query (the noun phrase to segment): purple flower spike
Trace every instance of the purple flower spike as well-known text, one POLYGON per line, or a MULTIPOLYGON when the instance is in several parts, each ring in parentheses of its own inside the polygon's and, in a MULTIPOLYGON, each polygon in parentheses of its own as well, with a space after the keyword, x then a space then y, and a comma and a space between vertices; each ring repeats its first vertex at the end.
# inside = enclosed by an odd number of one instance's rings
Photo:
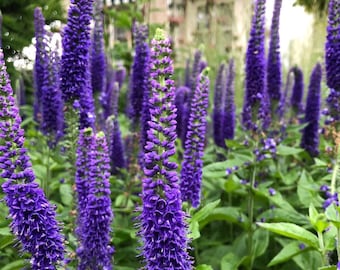
POLYGON ((225 65, 221 64, 219 68, 215 82, 214 100, 213 119, 213 133, 214 141, 217 146, 225 148, 224 136, 223 132, 224 126, 224 103, 225 97, 224 93, 225 83, 225 79, 223 75, 224 73, 225 65))
POLYGON ((80 246, 77 251, 77 253, 80 258, 80 262, 78 266, 78 270, 95 269, 105 269, 109 270, 113 269, 111 259, 114 249, 110 245, 110 239, 111 225, 113 218, 113 214, 111 209, 110 188, 109 178, 110 176, 110 167, 107 146, 104 133, 100 132, 96 136, 89 134, 90 140, 94 140, 94 147, 93 159, 88 160, 88 174, 87 185, 88 187, 86 201, 86 208, 79 214, 83 214, 81 218, 83 228, 80 232, 80 246))
POLYGON ((49 137, 49 143, 52 147, 60 139, 63 134, 64 123, 63 108, 63 104, 61 96, 61 92, 59 86, 59 75, 60 59, 57 51, 52 51, 50 54, 50 58, 42 86, 42 121, 41 128, 43 133, 49 137))
POLYGON ((314 68, 311 75, 308 93, 306 105, 305 115, 304 122, 309 124, 303 129, 303 134, 301 140, 301 147, 305 149, 309 152, 311 156, 317 156, 319 152, 318 148, 319 146, 319 132, 318 134, 319 125, 321 94, 321 84, 322 72, 321 65, 317 64, 314 68))
POLYGON ((61 68, 60 72, 62 97, 66 104, 72 104, 74 100, 79 100, 80 104, 80 130, 86 127, 90 127, 94 128, 95 121, 94 106, 94 102, 92 94, 89 55, 91 39, 90 30, 90 23, 92 16, 92 12, 93 0, 71 0, 71 4, 68 13, 68 21, 64 30, 62 42, 63 48, 63 52, 61 62, 61 68))
POLYGON ((188 128, 185 143, 185 149, 182 166, 181 175, 181 186, 180 184, 182 199, 183 201, 187 201, 191 203, 193 207, 197 208, 200 203, 202 172, 203 163, 202 159, 204 152, 204 146, 207 121, 207 112, 209 100, 209 80, 207 76, 207 71, 205 70, 198 78, 197 86, 193 96, 190 113, 188 124, 188 128))
POLYGON ((177 172, 176 173, 177 164, 169 160, 175 154, 176 126, 176 109, 174 103, 175 87, 172 79, 173 71, 173 64, 171 58, 170 40, 166 39, 163 31, 157 28, 155 37, 152 41, 150 73, 151 96, 149 101, 150 109, 150 116, 148 135, 145 148, 144 161, 144 177, 142 181, 142 199, 143 203, 142 212, 139 218, 141 223, 139 234, 141 236, 143 245, 142 252, 146 264, 145 268, 149 270, 167 269, 180 270, 187 270, 192 269, 192 261, 188 254, 187 226, 184 221, 185 215, 181 208, 182 204, 177 172))
POLYGON ((282 76, 281 67, 280 46, 279 29, 280 17, 280 13, 282 2, 282 0, 275 0, 274 10, 272 20, 270 36, 270 40, 268 57, 267 64, 267 85, 268 93, 271 102, 272 112, 276 114, 277 112, 277 107, 281 98, 281 92, 282 76))
POLYGON ((115 116, 107 120, 107 125, 106 129, 108 134, 109 134, 108 138, 109 142, 109 155, 111 163, 111 173, 114 175, 118 174, 120 170, 127 167, 123 144, 121 134, 119 123, 115 116))
POLYGON ((196 86, 197 78, 200 73, 200 65, 202 57, 202 53, 200 50, 196 50, 195 55, 194 53, 194 58, 191 75, 190 83, 190 87, 189 87, 192 91, 193 93, 196 88, 196 86))
POLYGON ((21 119, 19 115, 19 111, 15 104, 15 100, 4 62, 4 56, 0 49, 0 106, 2 109, 0 111, 0 177, 6 181, 2 184, 2 188, 5 195, 4 199, 9 209, 9 216, 12 220, 10 227, 13 233, 22 246, 23 251, 31 254, 31 258, 30 263, 33 270, 50 269, 56 269, 56 264, 63 260, 64 255, 63 238, 60 233, 60 229, 56 218, 55 208, 50 204, 38 184, 34 182, 35 176, 26 149, 23 147, 24 143, 24 130, 20 127, 21 119))
POLYGON ((143 109, 144 102, 145 99, 148 99, 149 95, 149 87, 148 83, 149 71, 149 58, 150 50, 147 42, 146 41, 148 34, 148 29, 146 25, 138 25, 135 22, 134 27, 135 49, 135 54, 132 69, 131 89, 130 94, 130 110, 129 115, 133 122, 134 128, 138 125, 143 109))
POLYGON ((304 84, 303 73, 301 69, 299 67, 295 66, 292 70, 292 71, 294 75, 294 83, 292 91, 291 100, 291 106, 295 115, 297 115, 303 112, 303 107, 302 100, 303 102, 304 84))
POLYGON ((36 44, 35 45, 36 49, 36 53, 33 72, 34 76, 34 86, 35 90, 34 97, 34 103, 33 107, 34 111, 34 119, 38 124, 41 122, 42 90, 42 86, 45 79, 45 74, 47 71, 47 60, 48 60, 46 48, 46 32, 44 29, 45 23, 45 19, 43 15, 40 7, 36 7, 34 11, 34 23, 36 44))
POLYGON ((265 36, 265 8, 266 0, 256 0, 255 10, 253 16, 251 29, 246 56, 246 68, 245 97, 242 115, 242 122, 244 127, 249 130, 257 130, 259 127, 257 120, 262 120, 264 126, 268 121, 268 105, 267 95, 265 87, 265 77, 266 73, 264 40, 265 36))
POLYGON ((340 0, 330 0, 328 10, 328 19, 327 34, 325 48, 326 75, 327 83, 328 87, 336 91, 340 91, 340 76, 339 78, 340 70, 340 57, 339 53, 340 39, 339 31, 340 23, 340 19, 339 15, 340 9, 340 0))
POLYGON ((190 78, 191 74, 190 65, 190 59, 187 59, 186 62, 186 66, 184 76, 184 86, 185 86, 190 89, 190 78))
POLYGON ((235 124, 236 120, 235 117, 235 113, 236 109, 234 99, 234 91, 235 91, 234 87, 235 73, 234 61, 235 60, 231 59, 228 66, 228 71, 226 80, 226 84, 224 102, 224 107, 223 118, 224 116, 223 125, 223 137, 224 141, 226 139, 230 140, 234 138, 235 128, 235 124))
POLYGON ((115 82, 119 83, 118 84, 119 89, 121 89, 126 77, 126 70, 124 66, 123 65, 119 65, 116 69, 114 74, 115 82))
POLYGON ((175 103, 177 111, 177 119, 176 117, 177 125, 176 129, 177 131, 177 136, 181 139, 183 147, 184 149, 184 143, 186 135, 187 130, 187 126, 189 115, 189 105, 191 93, 191 91, 188 87, 184 86, 180 86, 176 91, 175 103))
POLYGON ((93 92, 103 92, 105 85, 105 75, 106 65, 104 47, 104 31, 103 20, 104 22, 103 13, 103 0, 95 0, 94 5, 94 26, 92 35, 91 60, 91 76, 92 88, 93 92))

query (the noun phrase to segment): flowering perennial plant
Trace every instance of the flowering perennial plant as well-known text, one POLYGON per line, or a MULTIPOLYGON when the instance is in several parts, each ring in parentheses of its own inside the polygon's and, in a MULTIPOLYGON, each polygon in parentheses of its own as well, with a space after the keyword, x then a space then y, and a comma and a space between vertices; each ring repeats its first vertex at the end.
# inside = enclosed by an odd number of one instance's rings
POLYGON ((235 73, 234 61, 232 58, 229 62, 228 67, 228 71, 226 79, 226 84, 224 100, 223 125, 223 140, 227 139, 230 140, 234 138, 235 128, 235 121, 236 123, 235 114, 235 109, 236 111, 234 100, 234 91, 235 91, 234 87, 235 73))
POLYGON ((94 102, 92 94, 89 55, 91 39, 90 34, 90 23, 92 15, 93 0, 71 0, 71 4, 68 13, 68 21, 63 33, 63 37, 62 41, 63 51, 61 62, 61 68, 60 72, 62 97, 66 104, 73 104, 73 100, 79 100, 80 104, 80 129, 87 127, 94 127, 95 120, 94 107, 94 102))
MULTIPOLYGON (((149 71, 150 51, 149 46, 147 42, 148 33, 148 29, 146 25, 139 25, 136 23, 134 23, 133 31, 135 44, 135 54, 132 69, 131 85, 130 98, 130 116, 133 121, 134 125, 137 125, 142 115, 144 105, 148 105, 143 101, 149 96, 149 88, 148 81, 149 71)), ((148 118, 142 121, 148 121, 148 118)))
POLYGON ((214 99, 213 120, 213 135, 215 144, 220 147, 225 147, 225 145, 223 135, 223 131, 224 125, 223 120, 224 104, 225 94, 224 96, 225 89, 224 76, 225 65, 221 64, 218 71, 215 83, 214 99))
POLYGON ((186 236, 186 232, 185 215, 181 208, 181 201, 178 176, 176 172, 177 164, 168 159, 175 154, 176 126, 176 111, 174 103, 174 81, 172 80, 173 68, 171 57, 170 40, 166 39, 163 31, 157 28, 155 37, 152 41, 150 74, 151 96, 149 101, 150 107, 150 117, 148 135, 145 148, 144 163, 144 172, 145 176, 142 181, 142 199, 143 203, 142 210, 140 217, 140 229, 139 233, 143 242, 142 253, 146 265, 146 269, 150 270, 173 269, 183 270, 192 269, 192 263, 187 251, 188 247, 188 240, 186 236))
POLYGON ((188 119, 189 115, 189 101, 191 94, 191 89, 185 86, 181 86, 176 90, 175 103, 177 111, 177 116, 176 118, 177 124, 176 128, 177 132, 177 137, 181 139, 183 147, 184 147, 184 143, 186 135, 188 119))
POLYGON ((294 75, 294 82, 292 91, 291 100, 290 99, 291 106, 295 115, 297 115, 303 112, 303 103, 302 105, 304 89, 303 74, 302 70, 298 67, 296 66, 294 67, 293 67, 292 71, 294 75))
POLYGON ((314 68, 311 75, 308 93, 306 105, 305 115, 304 122, 309 124, 304 128, 301 140, 301 147, 305 149, 309 152, 311 156, 317 156, 319 153, 318 146, 319 148, 319 124, 321 96, 321 89, 322 69, 320 64, 317 64, 314 68))
POLYGON ((187 201, 195 208, 199 206, 200 202, 202 171, 203 163, 202 159, 204 152, 204 146, 206 131, 207 119, 206 121, 209 98, 209 80, 206 71, 203 71, 198 78, 197 86, 193 96, 188 124, 188 128, 185 143, 185 149, 181 173, 181 181, 180 185, 182 200, 187 201))
POLYGON ((280 13, 282 2, 282 0, 275 0, 274 10, 272 20, 270 36, 270 40, 268 57, 267 62, 267 86, 268 94, 270 98, 273 113, 276 113, 277 107, 281 99, 281 95, 282 76, 281 67, 280 46, 279 29, 280 17, 280 13))
POLYGON ((265 77, 266 73, 265 64, 265 48, 264 44, 265 32, 265 8, 266 0, 257 0, 253 17, 250 35, 250 37, 246 54, 246 70, 245 93, 245 97, 242 114, 242 122, 244 127, 249 130, 256 130, 259 128, 257 120, 263 120, 263 125, 267 125, 268 119, 268 103, 265 85, 265 77))
POLYGON ((92 88, 93 92, 103 92, 105 85, 105 75, 106 65, 104 47, 104 29, 103 22, 104 24, 103 9, 103 1, 99 0, 94 0, 94 26, 92 34, 91 55, 91 76, 92 88))
MULTIPOLYGON (((78 221, 80 221, 81 228, 78 231, 80 242, 80 246, 77 251, 80 261, 77 269, 82 270, 90 269, 93 270, 107 269, 108 270, 112 269, 111 259, 114 249, 110 245, 110 241, 111 223, 113 218, 113 214, 111 209, 110 186, 109 180, 110 172, 110 167, 107 146, 105 136, 103 132, 93 135, 91 129, 87 129, 81 133, 79 148, 84 147, 91 147, 91 153, 89 153, 87 159, 83 159, 84 163, 81 164, 84 170, 84 164, 88 169, 87 173, 83 179, 79 179, 82 183, 82 187, 86 186, 87 190, 82 190, 83 201, 82 202, 84 209, 80 209, 78 221), (80 145, 84 142, 87 144, 91 142, 91 145, 80 145), (82 141, 84 139, 88 142, 82 141)), ((82 150, 86 153, 87 148, 82 150)))
POLYGON ((5 194, 5 201, 9 209, 9 216, 12 220, 11 225, 11 229, 15 236, 21 244, 24 252, 29 252, 31 255, 30 263, 33 270, 50 269, 55 269, 57 263, 64 259, 63 237, 61 236, 56 217, 55 209, 48 201, 43 191, 35 181, 35 176, 26 150, 23 145, 24 143, 24 130, 20 127, 21 121, 18 109, 15 105, 15 101, 9 79, 7 74, 2 51, 0 51, 0 102, 1 106, 0 117, 0 177, 6 181, 2 184, 2 188, 5 194))
POLYGON ((49 62, 46 67, 48 69, 44 73, 44 80, 42 84, 42 118, 41 129, 44 134, 48 136, 50 145, 54 145, 63 134, 64 123, 63 108, 63 102, 62 100, 59 82, 60 58, 56 50, 49 53, 49 62))
POLYGON ((34 113, 34 120, 39 124, 41 120, 42 90, 43 83, 45 79, 45 73, 47 73, 47 59, 48 61, 46 47, 47 47, 46 40, 46 32, 44 28, 45 24, 45 19, 43 15, 40 7, 36 7, 34 11, 34 21, 35 35, 36 45, 35 43, 36 50, 33 74, 35 92, 34 93, 34 107, 33 105, 34 113))

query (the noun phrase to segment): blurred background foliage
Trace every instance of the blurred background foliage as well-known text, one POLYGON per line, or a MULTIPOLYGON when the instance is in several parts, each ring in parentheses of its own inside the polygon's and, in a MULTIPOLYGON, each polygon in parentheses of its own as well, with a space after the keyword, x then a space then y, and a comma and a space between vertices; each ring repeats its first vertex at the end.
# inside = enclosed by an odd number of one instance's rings
POLYGON ((16 57, 22 58, 22 49, 30 44, 34 35, 34 23, 33 16, 35 7, 42 7, 44 16, 45 16, 47 25, 53 21, 58 20, 65 21, 66 15, 63 5, 64 1, 60 0, 0 0, 0 10, 3 16, 2 37, 2 43, 8 69, 13 82, 18 75, 13 68, 13 63, 7 60, 16 57))

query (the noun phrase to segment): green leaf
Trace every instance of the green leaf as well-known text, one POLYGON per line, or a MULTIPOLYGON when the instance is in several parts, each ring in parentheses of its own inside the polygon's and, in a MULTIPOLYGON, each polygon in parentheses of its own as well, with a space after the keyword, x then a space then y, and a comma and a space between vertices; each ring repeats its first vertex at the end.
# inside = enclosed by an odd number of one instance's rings
POLYGON ((325 212, 325 214, 327 218, 336 228, 340 228, 340 223, 339 210, 333 203, 329 206, 328 206, 325 212))
POLYGON ((319 194, 319 187, 310 175, 310 174, 303 170, 299 179, 298 184, 297 191, 298 197, 300 201, 304 206, 309 207, 310 203, 317 207, 321 206, 322 202, 322 200, 319 194))
POLYGON ((318 213, 316 209, 313 204, 310 204, 309 211, 309 215, 310 221, 313 227, 317 232, 321 233, 329 226, 329 222, 327 221, 326 216, 324 213, 318 213))
POLYGON ((318 238, 312 233, 305 229, 301 227, 291 223, 283 223, 285 222, 277 223, 262 223, 258 222, 257 225, 270 231, 289 238, 295 239, 301 241, 311 247, 318 248, 319 246, 318 242, 318 238))
POLYGON ((319 267, 318 270, 337 270, 337 266, 335 265, 328 265, 330 266, 319 267))
POLYGON ((248 220, 246 216, 241 212, 239 208, 235 207, 217 207, 211 211, 207 217, 200 222, 200 227, 201 229, 206 225, 212 221, 221 220, 232 223, 236 223, 242 227, 247 229, 248 224, 248 220))
POLYGON ((191 221, 195 221, 199 222, 206 218, 216 206, 220 203, 220 199, 213 202, 209 203, 206 205, 192 216, 191 221))
POLYGON ((266 230, 260 228, 256 230, 253 236, 254 250, 253 250, 255 258, 260 256, 264 254, 269 244, 269 232, 266 230))
POLYGON ((70 206, 72 203, 73 199, 73 195, 71 186, 68 184, 61 184, 59 188, 61 199, 62 203, 66 205, 66 206, 70 206))
POLYGON ((221 270, 237 270, 239 265, 240 265, 241 261, 239 257, 233 253, 228 253, 222 258, 221 263, 221 270))
POLYGON ((2 227, 4 228, 0 228, 0 235, 4 236, 8 236, 13 234, 11 233, 9 228, 7 227, 2 227))
POLYGON ((287 146, 281 144, 277 146, 277 155, 283 156, 296 155, 304 151, 302 150, 304 149, 298 148, 287 146))
POLYGON ((189 232, 190 232, 188 236, 188 238, 192 239, 193 240, 194 240, 200 237, 199 223, 196 221, 191 221, 189 224, 189 232))
POLYGON ((210 265, 202 264, 203 265, 198 265, 196 268, 196 270, 213 270, 213 269, 210 265))
POLYGON ((307 250, 307 248, 303 249, 300 248, 300 243, 296 241, 290 243, 289 244, 284 246, 282 250, 269 262, 268 267, 269 267, 285 262, 289 260, 293 257, 307 250))
POLYGON ((25 266, 27 266, 27 260, 18 260, 13 262, 12 262, 8 264, 4 267, 3 266, 2 270, 19 270, 23 268, 25 266))
POLYGON ((13 244, 14 240, 14 239, 13 235, 10 235, 6 236, 1 236, 0 239, 0 250, 1 250, 8 246, 13 244))

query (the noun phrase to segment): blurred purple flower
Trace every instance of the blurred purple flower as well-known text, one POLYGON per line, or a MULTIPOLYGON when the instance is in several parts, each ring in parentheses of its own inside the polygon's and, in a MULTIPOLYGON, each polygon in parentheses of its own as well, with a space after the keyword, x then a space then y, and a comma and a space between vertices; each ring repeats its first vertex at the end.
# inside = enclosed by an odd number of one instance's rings
POLYGON ((203 71, 199 76, 195 92, 192 100, 185 143, 185 148, 181 172, 181 177, 180 187, 182 199, 184 201, 188 201, 193 207, 197 208, 200 203, 201 189, 202 171, 203 163, 202 159, 204 152, 204 146, 207 124, 207 112, 209 101, 209 79, 207 75, 207 71, 203 71))
POLYGON ((303 130, 303 132, 300 145, 312 156, 317 156, 319 153, 319 132, 318 134, 319 125, 321 94, 321 84, 322 72, 321 65, 317 64, 314 68, 311 75, 308 93, 307 98, 305 114, 304 123, 309 123, 303 130))
POLYGON ((268 126, 269 110, 269 102, 265 85, 266 66, 265 59, 265 46, 264 42, 265 34, 265 0, 256 0, 250 35, 246 56, 246 69, 245 96, 242 114, 242 123, 245 128, 249 130, 257 130, 259 127, 259 120, 261 120, 263 126, 268 126))
POLYGON ((92 34, 91 55, 90 59, 91 61, 91 78, 92 88, 93 92, 103 92, 105 88, 105 82, 106 64, 104 46, 104 27, 103 22, 104 24, 103 9, 103 0, 95 0, 94 3, 94 13, 93 11, 94 25, 92 34))

